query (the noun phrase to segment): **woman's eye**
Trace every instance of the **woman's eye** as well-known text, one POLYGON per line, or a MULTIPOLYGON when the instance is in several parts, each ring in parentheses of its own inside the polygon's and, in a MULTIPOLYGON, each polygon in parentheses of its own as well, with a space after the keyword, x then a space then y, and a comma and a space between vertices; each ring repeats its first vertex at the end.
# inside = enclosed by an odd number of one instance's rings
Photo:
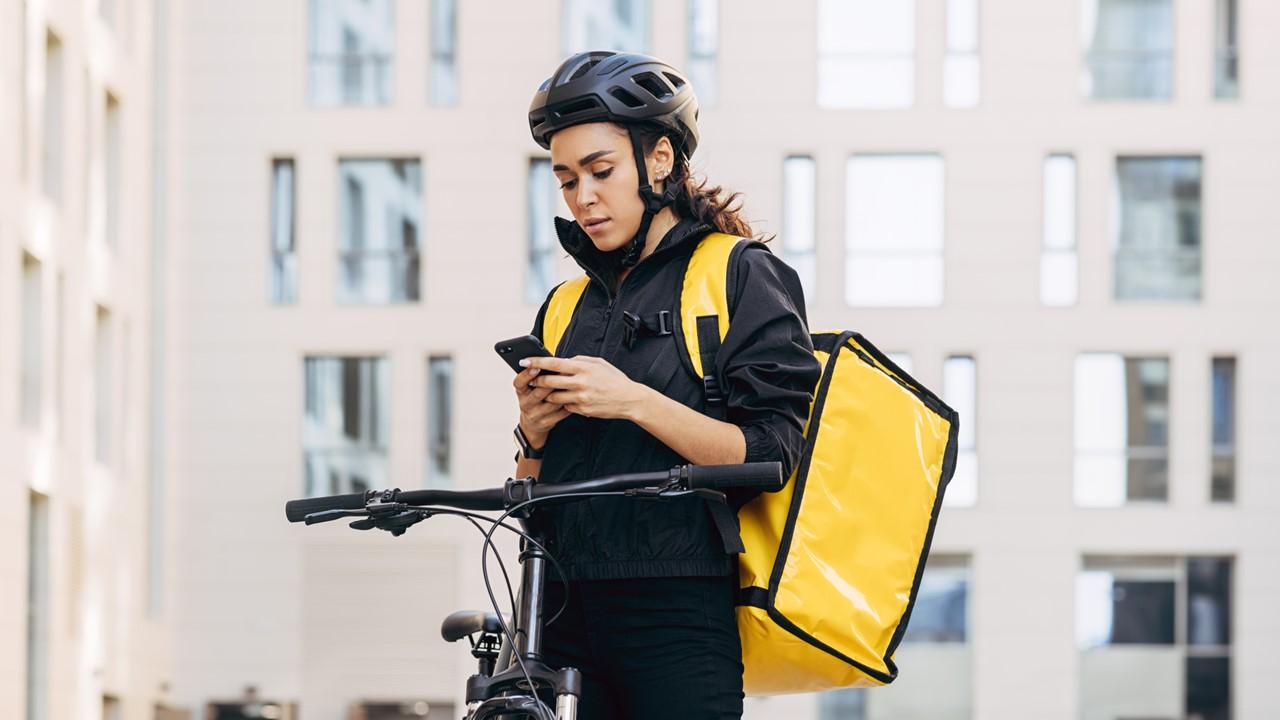
MULTIPOLYGON (((614 168, 611 167, 605 170, 593 173, 593 176, 598 180, 603 180, 609 177, 613 171, 614 168)), ((576 184, 577 180, 569 180, 560 185, 561 190, 571 190, 576 184)))

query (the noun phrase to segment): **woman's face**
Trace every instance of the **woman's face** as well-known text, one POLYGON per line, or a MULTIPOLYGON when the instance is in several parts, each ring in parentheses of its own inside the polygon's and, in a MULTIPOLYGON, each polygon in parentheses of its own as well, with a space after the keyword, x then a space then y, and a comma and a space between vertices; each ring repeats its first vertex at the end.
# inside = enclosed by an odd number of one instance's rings
MULTIPOLYGON (((600 251, 607 252, 623 247, 638 231, 644 208, 638 189, 639 183, 629 135, 623 128, 611 122, 594 122, 569 127, 554 133, 550 142, 552 168, 560 185, 564 199, 575 219, 600 251)), ((650 184, 659 192, 663 184, 654 178, 669 174, 673 157, 670 141, 663 137, 645 160, 650 184)))

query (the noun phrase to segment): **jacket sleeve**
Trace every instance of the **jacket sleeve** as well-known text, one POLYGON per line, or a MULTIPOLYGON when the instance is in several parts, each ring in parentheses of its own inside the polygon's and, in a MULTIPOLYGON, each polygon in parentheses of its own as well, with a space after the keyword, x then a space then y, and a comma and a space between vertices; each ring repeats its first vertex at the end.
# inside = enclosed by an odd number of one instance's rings
MULTIPOLYGON (((727 421, 740 426, 746 440, 746 462, 781 461, 784 477, 789 477, 803 451, 803 432, 822 367, 815 356, 807 324, 803 291, 796 272, 765 247, 755 242, 742 249, 730 274, 728 287, 731 322, 717 357, 717 369, 726 386, 727 421)), ((759 491, 731 493, 738 507, 756 495, 759 491)))

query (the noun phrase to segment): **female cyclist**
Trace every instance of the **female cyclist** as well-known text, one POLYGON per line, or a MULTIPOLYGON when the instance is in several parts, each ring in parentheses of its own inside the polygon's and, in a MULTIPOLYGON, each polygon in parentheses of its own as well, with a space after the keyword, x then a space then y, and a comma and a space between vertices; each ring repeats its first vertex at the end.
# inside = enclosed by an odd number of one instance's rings
MULTIPOLYGON (((568 58, 536 92, 528 116, 534 140, 547 150, 574 222, 555 218, 560 243, 591 279, 553 358, 533 358, 513 382, 519 402, 517 474, 552 483, 611 474, 667 469, 676 465, 780 461, 787 476, 801 453, 803 426, 820 373, 808 333, 802 292, 796 273, 758 242, 740 242, 731 257, 727 283, 731 323, 715 361, 721 398, 708 402, 708 387, 682 364, 680 347, 661 313, 676 314, 684 269, 700 239, 714 231, 752 238, 751 228, 720 189, 693 181, 688 160, 699 144, 697 100, 685 75, 662 61, 642 55, 590 51, 568 58)), ((706 500, 690 496, 672 500, 597 498, 551 508, 544 516, 554 552, 568 575, 568 583, 548 582, 546 607, 557 608, 568 591, 568 610, 546 628, 543 654, 550 665, 576 667, 584 673, 580 712, 583 718, 740 718, 742 711, 742 662, 735 612, 736 561, 706 500)), ((531 332, 541 339, 547 303, 542 304, 531 332)), ((739 508, 751 495, 732 495, 732 505, 739 508)))

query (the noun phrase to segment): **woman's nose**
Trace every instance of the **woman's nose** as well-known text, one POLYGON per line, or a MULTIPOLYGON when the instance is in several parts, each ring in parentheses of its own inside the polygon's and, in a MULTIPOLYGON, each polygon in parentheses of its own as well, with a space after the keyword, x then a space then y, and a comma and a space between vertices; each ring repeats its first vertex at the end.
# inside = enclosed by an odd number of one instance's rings
POLYGON ((595 204, 596 198, 596 192, 589 182, 580 182, 578 189, 578 202, 579 206, 585 208, 595 204))

